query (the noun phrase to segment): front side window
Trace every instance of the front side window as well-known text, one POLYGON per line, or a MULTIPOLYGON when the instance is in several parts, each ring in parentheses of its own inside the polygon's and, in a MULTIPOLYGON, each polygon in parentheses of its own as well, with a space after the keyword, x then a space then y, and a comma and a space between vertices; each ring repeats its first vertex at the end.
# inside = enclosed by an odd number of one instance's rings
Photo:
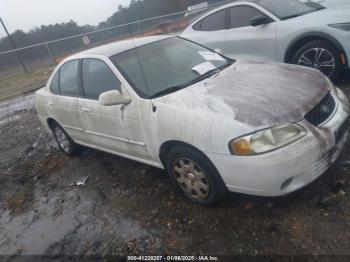
POLYGON ((115 75, 111 70, 108 65, 106 65, 103 61, 96 59, 84 59, 82 68, 83 80, 83 86, 85 97, 93 99, 98 99, 101 94, 108 91, 115 90, 121 90, 121 84, 115 75))
POLYGON ((267 16, 255 8, 250 6, 237 6, 229 9, 230 24, 230 28, 238 28, 242 27, 249 26, 251 25, 251 21, 254 17, 259 16, 267 16))
POLYGON ((205 18, 201 21, 197 23, 194 27, 195 30, 206 31, 210 31, 225 30, 226 28, 226 20, 227 22, 226 15, 226 10, 222 10, 212 14, 205 18))
POLYGON ((194 43, 180 38, 175 37, 159 41, 133 49, 111 57, 112 61, 134 88, 139 95, 146 98, 156 97, 167 92, 173 92, 186 87, 202 80, 206 77, 210 77, 210 73, 216 73, 232 63, 232 61, 206 48, 194 43))
POLYGON ((79 60, 75 60, 65 63, 60 69, 60 94, 65 95, 74 96, 78 96, 79 92, 79 60))

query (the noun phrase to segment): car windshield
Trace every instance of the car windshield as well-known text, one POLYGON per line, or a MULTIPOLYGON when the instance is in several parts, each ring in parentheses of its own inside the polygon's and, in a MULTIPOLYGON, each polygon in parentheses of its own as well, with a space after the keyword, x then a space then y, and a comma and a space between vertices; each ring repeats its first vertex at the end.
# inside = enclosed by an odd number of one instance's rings
POLYGON ((269 11, 282 20, 284 20, 300 16, 320 10, 324 9, 326 8, 317 1, 309 0, 257 0, 260 5, 269 11))
POLYGON ((174 37, 169 38, 129 50, 111 57, 112 61, 119 70, 134 88, 139 95, 145 98, 155 98, 181 89, 200 81, 217 73, 231 64, 232 60, 226 58, 206 48, 181 38, 174 37))

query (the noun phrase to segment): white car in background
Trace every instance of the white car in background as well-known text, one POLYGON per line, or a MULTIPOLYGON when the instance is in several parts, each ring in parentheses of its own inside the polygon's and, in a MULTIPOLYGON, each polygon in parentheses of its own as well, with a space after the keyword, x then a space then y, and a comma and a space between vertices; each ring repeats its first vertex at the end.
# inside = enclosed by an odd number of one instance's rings
MULTIPOLYGON (((326 7, 332 7, 344 5, 348 5, 350 4, 349 0, 311 0, 314 2, 321 4, 326 7)), ((303 2, 307 2, 310 0, 300 0, 303 2)))
POLYGON ((181 36, 207 46, 213 49, 220 49, 227 57, 253 60, 283 62, 290 63, 317 68, 334 81, 339 80, 344 70, 349 69, 350 49, 350 1, 338 0, 319 1, 313 0, 250 0, 234 2, 220 7, 202 16, 190 25, 182 32, 181 36))
POLYGON ((88 50, 68 58, 57 66, 45 87, 36 92, 36 108, 43 125, 53 133, 61 149, 67 154, 75 154, 80 145, 91 147, 161 168, 165 168, 173 185, 188 198, 197 204, 208 205, 216 203, 229 191, 265 196, 277 196, 290 193, 310 183, 324 173, 339 155, 346 141, 348 130, 349 103, 343 92, 338 89, 318 70, 291 65, 231 60, 193 42, 176 37, 166 36, 158 36, 118 42, 88 50))

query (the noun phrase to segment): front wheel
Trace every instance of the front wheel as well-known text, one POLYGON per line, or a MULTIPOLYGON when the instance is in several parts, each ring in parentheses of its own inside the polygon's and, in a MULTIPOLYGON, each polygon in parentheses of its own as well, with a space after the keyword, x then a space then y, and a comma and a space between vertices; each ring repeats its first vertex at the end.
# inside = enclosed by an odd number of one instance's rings
POLYGON ((343 68, 340 58, 341 54, 337 47, 330 43, 326 41, 322 40, 318 40, 307 43, 298 50, 296 52, 291 63, 303 66, 311 67, 319 70, 333 81, 338 81, 340 77, 341 72, 343 68))
POLYGON ((65 154, 70 155, 74 155, 78 153, 79 151, 79 147, 68 135, 65 131, 59 124, 55 123, 53 123, 52 126, 52 131, 54 135, 56 141, 60 148, 65 154))
POLYGON ((227 190, 225 185, 215 168, 207 158, 200 152, 191 148, 185 147, 175 147, 168 154, 166 162, 166 168, 171 181, 176 190, 184 195, 188 199, 196 204, 208 206, 216 204, 222 200, 226 194, 227 190))

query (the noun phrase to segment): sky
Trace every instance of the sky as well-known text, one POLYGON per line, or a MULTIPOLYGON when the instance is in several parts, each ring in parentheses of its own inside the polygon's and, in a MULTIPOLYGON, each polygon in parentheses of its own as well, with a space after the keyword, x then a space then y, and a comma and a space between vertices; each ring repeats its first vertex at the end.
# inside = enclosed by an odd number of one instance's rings
MULTIPOLYGON (((117 10, 119 4, 126 6, 129 4, 130 0, 0 0, 0 16, 3 20, 9 31, 11 33, 18 29, 21 29, 27 31, 43 24, 51 24, 63 22, 67 22, 71 20, 75 21, 80 25, 88 24, 92 25, 96 25, 110 16, 117 10)), ((0 37, 4 36, 5 34, 4 30, 0 27, 0 37)))

